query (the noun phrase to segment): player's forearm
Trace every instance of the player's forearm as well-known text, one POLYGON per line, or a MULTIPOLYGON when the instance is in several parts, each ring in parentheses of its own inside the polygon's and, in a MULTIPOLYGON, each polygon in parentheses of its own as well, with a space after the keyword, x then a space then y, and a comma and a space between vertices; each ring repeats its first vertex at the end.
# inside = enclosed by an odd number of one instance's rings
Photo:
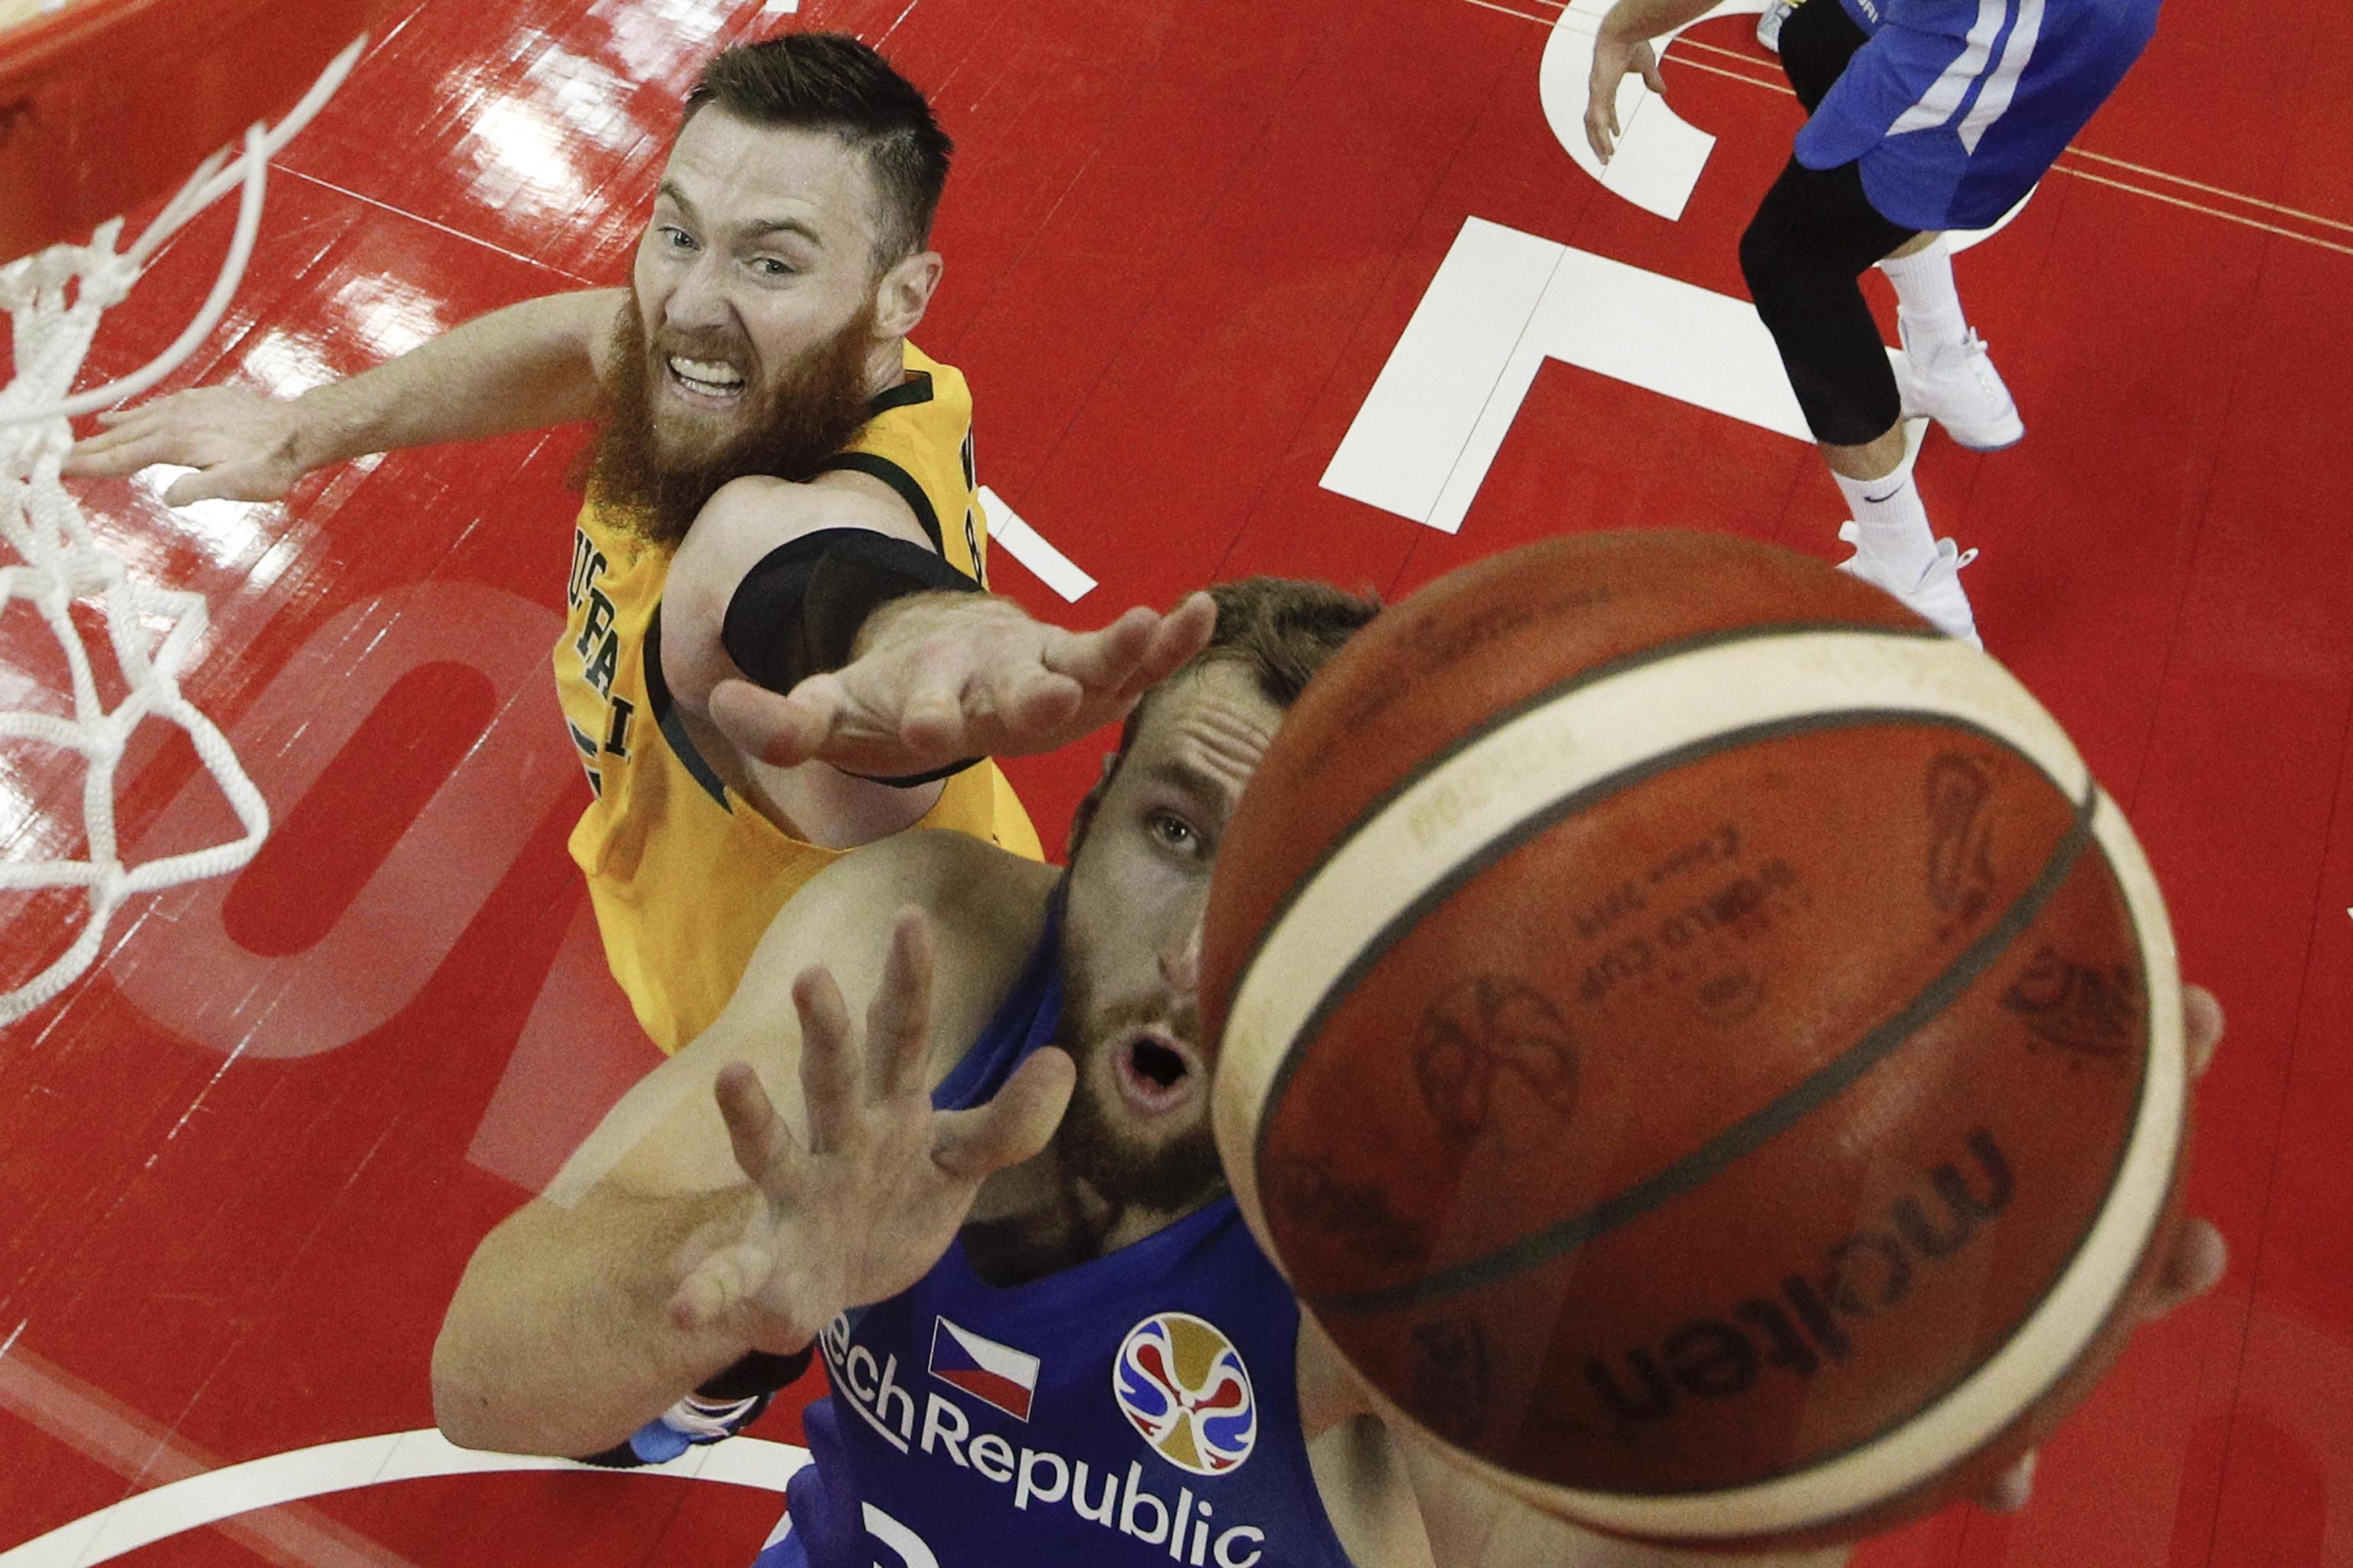
POLYGON ((1619 0, 1605 20, 1604 26, 1620 37, 1628 40, 1648 40, 1691 24, 1712 9, 1717 0, 1619 0))
POLYGON ((530 300, 476 318, 373 370, 312 389, 298 398, 297 458, 310 470, 374 452, 482 437, 571 422, 593 415, 597 404, 596 343, 613 319, 617 292, 604 290, 530 300))
POLYGON ((436 1420, 449 1439, 465 1447, 565 1457, 596 1453, 620 1441, 752 1347, 729 1331, 683 1331, 671 1321, 668 1305, 701 1241, 738 1236, 755 1197, 748 1186, 661 1199, 594 1194, 571 1209, 537 1200, 501 1224, 477 1249, 448 1311, 432 1359, 436 1420))

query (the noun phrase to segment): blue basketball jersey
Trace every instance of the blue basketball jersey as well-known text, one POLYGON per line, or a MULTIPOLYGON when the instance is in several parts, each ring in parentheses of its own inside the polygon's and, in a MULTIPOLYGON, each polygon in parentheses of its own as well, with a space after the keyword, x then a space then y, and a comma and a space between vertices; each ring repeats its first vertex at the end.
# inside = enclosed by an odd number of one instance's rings
POLYGON ((1868 37, 1797 138, 1796 155, 1809 168, 1828 169, 1859 160, 1862 186, 1874 209, 1895 224, 1922 231, 1989 226, 2025 195, 2116 86, 2154 34, 2160 0, 1841 0, 1847 11, 1868 37))
MULTIPOLYGON (((804 1415, 812 1461, 789 1481, 787 1518, 754 1568, 1348 1568, 1311 1476, 1296 1402, 1297 1305, 1227 1197, 1118 1252, 1011 1289, 991 1288, 974 1273, 958 1241, 909 1292, 838 1318, 820 1341, 832 1392, 804 1415)), ((992 1097, 1017 1064, 1052 1036, 1061 1002, 1057 915, 990 1025, 934 1096, 942 1108, 965 1108, 992 1097)))

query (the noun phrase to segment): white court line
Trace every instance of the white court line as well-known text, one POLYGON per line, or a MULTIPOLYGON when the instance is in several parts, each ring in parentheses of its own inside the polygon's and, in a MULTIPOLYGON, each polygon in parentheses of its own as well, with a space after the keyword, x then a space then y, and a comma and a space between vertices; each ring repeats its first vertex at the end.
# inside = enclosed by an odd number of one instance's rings
POLYGON ((1098 583, 1021 519, 994 489, 985 485, 976 492, 988 517, 988 537, 1068 602, 1074 603, 1096 587, 1098 583))
MULTIPOLYGON (((22 1348, 0 1351, 0 1406, 132 1483, 155 1487, 219 1468, 220 1459, 95 1387, 22 1348)), ((313 1509, 296 1506, 223 1525, 223 1531, 266 1561, 288 1568, 414 1568, 405 1559, 313 1509)))
MULTIPOLYGON (((1449 533, 1458 532, 1544 363, 1552 359, 1802 441, 1811 439, 1769 334, 1748 302, 1476 217, 1466 220, 1322 477, 1322 487, 1449 533)), ((1578 433, 1587 440, 1604 438, 1599 429, 1578 433)))
MULTIPOLYGON (((353 1439, 281 1453, 194 1476, 140 1493, 0 1553, 0 1568, 89 1568, 138 1549, 247 1512, 332 1493, 417 1479, 512 1471, 569 1470, 610 1474, 570 1460, 476 1452, 451 1446, 436 1429, 425 1429, 353 1439)), ((791 1475, 809 1460, 807 1449, 756 1438, 738 1437, 691 1449, 677 1460, 628 1473, 737 1484, 782 1494, 791 1475)))

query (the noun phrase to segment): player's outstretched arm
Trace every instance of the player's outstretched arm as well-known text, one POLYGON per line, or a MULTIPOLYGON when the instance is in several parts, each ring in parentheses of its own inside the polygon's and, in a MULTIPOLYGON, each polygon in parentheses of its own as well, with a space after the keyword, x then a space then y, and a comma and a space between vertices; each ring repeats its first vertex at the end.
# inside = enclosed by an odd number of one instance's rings
POLYGON ((588 417, 597 407, 600 359, 622 298, 620 289, 561 294, 522 302, 472 320, 375 369, 281 400, 236 385, 195 388, 97 416, 104 429, 74 447, 62 470, 71 479, 117 478, 159 463, 196 469, 174 481, 163 499, 174 507, 205 499, 276 501, 308 471, 370 453, 537 428, 588 417))
POLYGON ((783 1354, 804 1349, 843 1310, 888 1299, 912 1287, 937 1262, 963 1224, 983 1179, 1040 1152, 1059 1121, 1076 1076, 1069 1057, 1052 1048, 1031 1055, 987 1105, 959 1112, 934 1110, 924 1067, 930 1032, 933 955, 929 921, 919 910, 902 911, 891 932, 888 960, 860 1037, 834 977, 820 966, 801 973, 792 986, 803 1042, 800 1079, 806 1132, 787 1126, 749 1065, 731 1062, 717 1077, 715 1090, 735 1161, 757 1198, 736 1235, 696 1258, 667 1304, 671 1321, 688 1331, 732 1331, 754 1349, 783 1354))
POLYGON ((783 696, 739 679, 723 682, 712 693, 712 717, 745 753, 779 767, 817 760, 863 776, 890 777, 923 773, 967 757, 1048 752, 1124 717, 1144 692, 1201 651, 1214 628, 1216 611, 1208 595, 1196 593, 1165 615, 1139 605, 1093 631, 1074 632, 1035 620, 1009 601, 987 595, 926 594, 892 602, 869 617, 844 668, 806 679, 783 696))
MULTIPOLYGON (((1645 1545, 1593 1533, 1523 1503, 1455 1465, 1424 1440, 1393 1429, 1391 1433, 1422 1522, 1431 1558, 1445 1568, 1841 1568, 1851 1553, 1846 1546, 1770 1554, 1687 1552, 1645 1545)), ((2168 1312, 2219 1283, 2226 1260, 2221 1237, 2209 1222, 2191 1217, 2175 1234, 2173 1250, 2147 1310, 2152 1319, 2168 1312)), ((2202 1073, 2221 1039, 2223 1017, 2213 994, 2194 985, 2185 989, 2186 1030, 2193 1072, 2202 1073)), ((1978 1505, 2002 1512, 2020 1509, 2029 1500, 2033 1466, 2030 1452, 1978 1500, 1978 1505)), ((1311 1378, 1329 1399, 1335 1378, 1351 1378, 1321 1336, 1302 1335, 1303 1394, 1311 1378)))
POLYGON ((1144 690, 1189 659, 1208 641, 1216 615, 1208 595, 1196 595, 1165 616, 1138 606, 1101 629, 1078 634, 1036 621, 1014 601, 981 592, 936 555, 902 502, 867 475, 832 472, 803 484, 762 478, 733 480, 707 502, 672 562, 663 601, 662 663, 670 691, 683 707, 708 715, 745 762, 780 771, 816 762, 871 779, 906 779, 980 756, 1050 752, 1124 715, 1144 690))
POLYGON ((750 1351, 797 1352, 840 1310, 896 1289, 935 1262, 988 1172, 1043 1145, 1073 1077, 1066 1057, 1043 1051, 985 1108, 934 1115, 927 1092, 994 1003, 953 974, 934 998, 929 928, 921 916, 891 921, 898 900, 947 886, 1000 909, 1027 896, 989 876, 1013 858, 951 835, 917 835, 830 868, 788 904, 764 942, 733 1003, 710 1031, 630 1090, 541 1196, 504 1221, 476 1250, 448 1309, 432 1360, 436 1420, 455 1443, 512 1452, 576 1456, 609 1448, 750 1351), (843 994, 874 998, 862 1032, 850 1022, 843 994))

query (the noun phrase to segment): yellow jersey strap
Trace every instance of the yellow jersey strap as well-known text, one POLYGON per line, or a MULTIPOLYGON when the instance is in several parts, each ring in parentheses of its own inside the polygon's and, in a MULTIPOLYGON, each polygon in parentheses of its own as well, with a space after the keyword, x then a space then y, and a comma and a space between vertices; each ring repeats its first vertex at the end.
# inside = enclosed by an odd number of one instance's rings
POLYGON ((663 673, 660 657, 661 607, 655 605, 643 637, 643 673, 649 703, 661 735, 690 778, 724 811, 733 812, 724 782, 692 741, 680 715, 663 673))
POLYGON ((971 395, 961 373, 903 343, 904 380, 870 400, 870 417, 840 451, 818 465, 817 471, 856 471, 883 483, 905 504, 936 554, 965 575, 987 587, 987 523, 978 500, 973 450, 971 395))
POLYGON ((843 451, 819 464, 815 472, 844 470, 863 473, 888 485, 911 510, 935 552, 945 555, 945 542, 936 509, 923 488, 904 468, 887 458, 873 453, 843 451))

